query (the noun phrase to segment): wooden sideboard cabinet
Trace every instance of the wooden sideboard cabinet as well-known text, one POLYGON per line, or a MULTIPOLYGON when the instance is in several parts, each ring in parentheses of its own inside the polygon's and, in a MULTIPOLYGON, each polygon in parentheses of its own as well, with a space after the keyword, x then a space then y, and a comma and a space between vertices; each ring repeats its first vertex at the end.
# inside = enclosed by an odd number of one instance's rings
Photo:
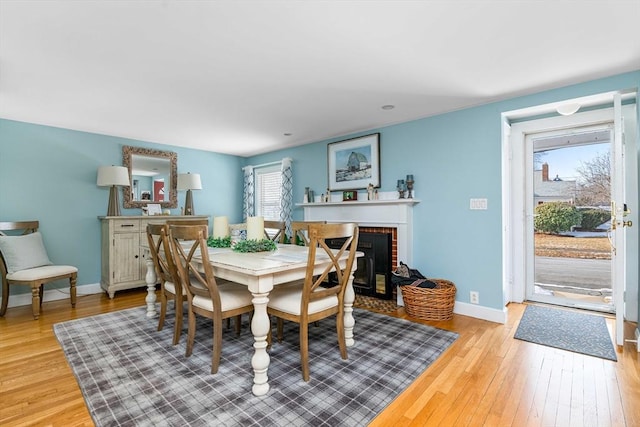
POLYGON ((145 279, 147 268, 146 259, 148 252, 143 249, 147 246, 146 227, 148 223, 161 224, 169 220, 197 220, 208 219, 208 216, 111 216, 99 217, 101 224, 101 286, 108 294, 110 298, 114 298, 116 291, 147 286, 145 279))

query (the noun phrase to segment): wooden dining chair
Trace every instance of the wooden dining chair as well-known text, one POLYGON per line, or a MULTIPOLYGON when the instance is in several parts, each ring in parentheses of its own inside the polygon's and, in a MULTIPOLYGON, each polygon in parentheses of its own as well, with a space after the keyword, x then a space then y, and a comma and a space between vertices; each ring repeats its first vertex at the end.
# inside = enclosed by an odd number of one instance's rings
POLYGON ((341 357, 346 360, 347 354, 344 330, 344 296, 347 285, 351 276, 358 242, 358 225, 354 223, 343 223, 339 224, 308 224, 309 248, 305 279, 303 287, 291 287, 287 286, 275 287, 269 296, 267 311, 269 315, 277 317, 277 338, 282 341, 283 320, 299 323, 300 354, 303 380, 309 381, 308 328, 309 324, 331 316, 336 315, 337 334, 341 357), (331 271, 336 274, 338 281, 338 286, 327 288, 321 286, 331 271), (340 249, 332 249, 327 245, 326 239, 346 238, 340 249), (321 261, 325 263, 328 258, 331 262, 320 272, 316 271, 316 264, 321 261), (346 255, 345 267, 340 267, 340 258, 346 255))
POLYGON ((305 246, 309 246, 309 241, 308 226, 311 224, 326 224, 326 221, 291 221, 292 236, 290 242, 292 244, 299 244, 300 241, 305 246))
POLYGON ((160 310, 157 330, 161 331, 164 326, 168 302, 171 299, 174 303, 175 316, 174 325, 173 345, 178 344, 182 329, 183 309, 183 304, 186 294, 180 282, 179 278, 174 277, 172 273, 175 269, 170 251, 168 236, 168 224, 147 224, 147 235, 148 243, 156 274, 156 279, 160 284, 160 310))
POLYGON ((286 235, 285 234, 286 225, 284 221, 280 221, 264 220, 264 232, 266 238, 273 241, 277 243, 284 243, 286 235))
POLYGON ((8 305, 10 285, 19 285, 30 286, 32 295, 32 313, 36 321, 39 317, 44 297, 44 285, 51 282, 68 279, 70 284, 70 300, 73 308, 76 304, 76 286, 78 269, 74 266, 66 265, 53 265, 49 258, 43 243, 42 235, 38 230, 40 221, 20 221, 18 222, 0 222, 0 271, 2 282, 2 301, 0 309, 0 316, 4 316, 8 305))
POLYGON ((168 225, 204 225, 208 227, 208 223, 209 223, 208 219, 195 219, 193 220, 167 220, 165 223, 168 225))
POLYGON ((189 357, 192 353, 195 336, 196 322, 196 314, 213 320, 213 343, 211 373, 217 373, 220 361, 222 340, 222 320, 244 314, 253 312, 252 296, 245 285, 229 282, 218 286, 210 260, 206 243, 207 235, 207 228, 203 226, 183 225, 169 225, 169 231, 171 250, 179 277, 186 291, 188 306, 188 333, 186 349, 186 356, 189 357), (201 256, 201 262, 194 260, 194 256, 201 256), (182 243, 186 241, 191 243, 185 248, 182 243))

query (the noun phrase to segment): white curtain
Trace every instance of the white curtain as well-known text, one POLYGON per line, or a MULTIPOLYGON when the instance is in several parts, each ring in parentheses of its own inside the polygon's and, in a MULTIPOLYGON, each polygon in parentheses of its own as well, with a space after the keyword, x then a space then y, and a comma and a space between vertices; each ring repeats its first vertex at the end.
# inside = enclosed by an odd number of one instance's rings
POLYGON ((243 204, 243 221, 246 222, 248 217, 255 216, 255 199, 254 176, 254 166, 247 166, 243 168, 244 174, 243 204))
POLYGON ((280 220, 286 223, 285 235, 292 237, 291 221, 292 217, 293 199, 292 165, 292 158, 283 158, 281 167, 282 177, 281 204, 280 220))
MULTIPOLYGON (((293 204, 292 158, 283 158, 281 162, 281 175, 280 214, 280 220, 286 223, 286 228, 285 232, 288 236, 292 236, 291 224, 293 204)), ((255 169, 266 165, 260 165, 256 166, 247 166, 243 168, 244 175, 243 192, 243 219, 246 223, 247 218, 256 215, 255 196, 255 169)))

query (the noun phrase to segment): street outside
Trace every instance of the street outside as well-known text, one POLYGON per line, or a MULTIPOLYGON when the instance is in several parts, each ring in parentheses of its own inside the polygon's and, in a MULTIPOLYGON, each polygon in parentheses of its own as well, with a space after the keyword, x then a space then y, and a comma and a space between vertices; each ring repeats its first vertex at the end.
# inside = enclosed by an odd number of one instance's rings
POLYGON ((537 288, 542 292, 547 292, 571 298, 573 294, 577 298, 584 296, 594 297, 601 303, 609 303, 611 296, 611 281, 610 246, 606 235, 599 237, 573 237, 536 233, 535 238, 535 280, 537 288))

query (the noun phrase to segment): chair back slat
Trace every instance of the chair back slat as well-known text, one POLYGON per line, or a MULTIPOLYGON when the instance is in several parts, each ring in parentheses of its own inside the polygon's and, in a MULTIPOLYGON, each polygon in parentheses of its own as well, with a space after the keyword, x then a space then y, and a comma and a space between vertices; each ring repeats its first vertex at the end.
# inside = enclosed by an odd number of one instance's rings
POLYGON ((157 277, 164 282, 172 282, 176 287, 176 292, 181 292, 180 282, 175 280, 174 274, 175 270, 173 263, 173 259, 169 250, 167 250, 168 245, 166 245, 168 238, 168 226, 165 224, 147 224, 147 236, 149 248, 154 265, 157 277))
POLYGON ((280 243, 284 243, 285 239, 285 230, 286 226, 285 222, 281 221, 277 221, 265 220, 264 223, 264 233, 266 238, 275 242, 280 243), (273 234, 269 234, 268 229, 275 230, 273 234))
POLYGON ((301 312, 307 311, 309 303, 335 294, 339 299, 338 310, 342 309, 345 289, 350 278, 358 243, 359 229, 356 223, 344 223, 340 224, 308 224, 309 240, 309 252, 301 306, 301 312), (327 246, 326 239, 345 239, 340 249, 333 249, 327 246), (331 261, 319 275, 315 270, 315 266, 320 258, 328 259, 331 261), (328 288, 321 286, 327 282, 330 273, 336 273, 338 285, 328 288), (340 267, 340 259, 344 254, 348 254, 344 267, 340 267))
POLYGON ((203 225, 169 225, 169 231, 170 241, 175 263, 181 280, 185 287, 190 304, 195 295, 209 298, 213 301, 214 311, 221 312, 221 300, 212 267, 210 263, 207 244, 207 227, 203 225), (201 262, 194 260, 195 256, 201 256, 201 262))
POLYGON ((326 224, 326 221, 292 221, 291 224, 292 231, 291 244, 297 244, 297 239, 298 237, 304 246, 309 246, 308 228, 310 224, 326 224))
POLYGON ((0 222, 0 235, 6 236, 11 235, 4 232, 11 231, 18 231, 23 230, 20 234, 24 235, 32 233, 38 231, 39 225, 39 221, 21 221, 17 222, 0 222))
POLYGON ((166 223, 168 225, 204 225, 208 227, 208 223, 209 223, 208 219, 195 219, 193 220, 167 220, 166 223))

